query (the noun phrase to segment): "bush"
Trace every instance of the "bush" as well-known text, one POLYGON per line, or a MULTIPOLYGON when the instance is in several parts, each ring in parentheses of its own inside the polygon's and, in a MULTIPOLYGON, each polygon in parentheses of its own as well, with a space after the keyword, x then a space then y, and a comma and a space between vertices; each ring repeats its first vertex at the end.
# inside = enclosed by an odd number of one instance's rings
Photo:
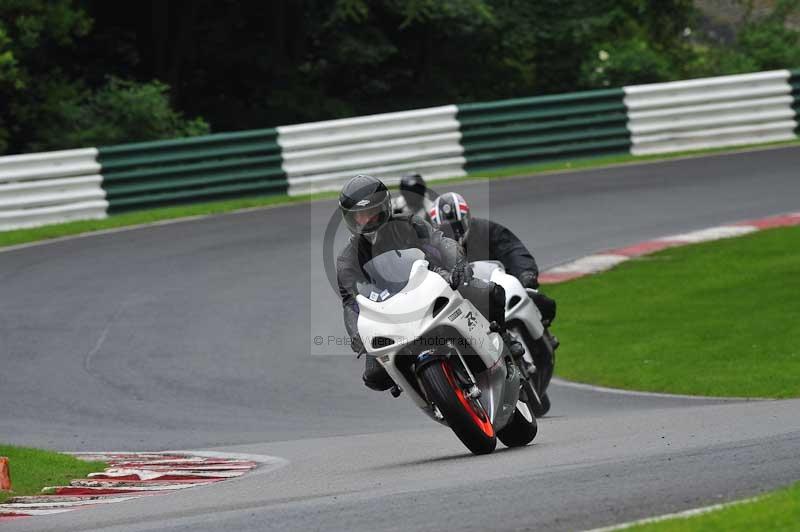
POLYGON ((39 130, 38 139, 29 146, 33 150, 55 149, 114 144, 207 134, 210 130, 209 125, 201 118, 188 119, 172 108, 169 99, 169 86, 156 80, 145 83, 123 80, 112 77, 105 86, 94 93, 74 94, 62 101, 59 109, 53 109, 58 126, 39 130))
POLYGON ((796 11, 800 3, 796 0, 779 0, 769 13, 754 19, 752 11, 747 12, 743 23, 736 30, 736 39, 731 43, 707 39, 695 47, 696 54, 687 63, 689 71, 693 76, 712 76, 753 72, 776 69, 792 68, 800 66, 800 33, 787 24, 787 18, 796 11))
POLYGON ((584 61, 581 67, 580 84, 585 87, 590 88, 619 87, 626 85, 667 81, 678 77, 666 56, 653 48, 646 40, 639 38, 633 38, 628 40, 596 47, 588 60, 584 61))
POLYGON ((739 54, 749 58, 759 70, 765 70, 789 68, 800 66, 800 32, 787 28, 783 20, 772 20, 768 19, 761 22, 750 24, 743 29, 739 36, 737 46, 739 54))

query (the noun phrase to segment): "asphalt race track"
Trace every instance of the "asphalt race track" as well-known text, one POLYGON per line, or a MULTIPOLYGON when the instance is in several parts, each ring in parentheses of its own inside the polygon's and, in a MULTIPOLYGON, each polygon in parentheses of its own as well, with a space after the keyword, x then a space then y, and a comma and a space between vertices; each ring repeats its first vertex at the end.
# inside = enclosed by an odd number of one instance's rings
MULTIPOLYGON (((320 266, 323 230, 336 204, 330 201, 239 213, 40 245, 0 253, 0 441, 63 450, 133 450, 210 449, 283 457, 287 464, 219 485, 47 517, 29 518, 3 524, 3 530, 168 530, 450 530, 585 529, 749 496, 800 480, 800 401, 730 401, 621 395, 557 386, 551 389, 553 408, 533 446, 473 458, 452 434, 418 413, 408 400, 368 391, 359 381, 363 366, 343 346, 328 345, 328 336, 343 335, 340 308, 320 266)), ((470 200, 474 215, 491 217, 509 226, 529 245, 543 268, 606 248, 729 222, 800 210, 800 148, 779 149, 452 187, 470 200)))

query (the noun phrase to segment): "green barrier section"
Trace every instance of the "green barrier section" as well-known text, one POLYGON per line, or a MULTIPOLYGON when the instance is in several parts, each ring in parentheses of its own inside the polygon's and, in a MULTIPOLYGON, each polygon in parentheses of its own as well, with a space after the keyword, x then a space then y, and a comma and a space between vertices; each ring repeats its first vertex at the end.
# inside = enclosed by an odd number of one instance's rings
POLYGON ((281 167, 282 158, 275 128, 178 139, 120 145, 99 148, 99 161, 102 167, 103 184, 109 203, 109 212, 115 212, 173 204, 231 198, 249 195, 285 194, 288 186, 286 176, 281 167))
POLYGON ((618 153, 628 153, 631 145, 630 133, 627 127, 627 112, 623 101, 624 93, 622 88, 564 94, 459 105, 457 117, 460 123, 467 171, 470 172, 584 156, 604 155, 618 153))
POLYGON ((792 107, 795 112, 795 118, 798 122, 798 126, 795 130, 795 133, 800 137, 800 69, 790 70, 791 75, 789 80, 792 90, 792 94, 794 102, 792 107))

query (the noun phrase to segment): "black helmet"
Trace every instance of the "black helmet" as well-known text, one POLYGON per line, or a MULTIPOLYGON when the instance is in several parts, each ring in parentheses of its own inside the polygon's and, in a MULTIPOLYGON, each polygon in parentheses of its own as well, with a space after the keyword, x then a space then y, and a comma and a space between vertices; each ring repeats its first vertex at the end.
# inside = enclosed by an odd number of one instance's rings
POLYGON ((419 173, 410 173, 402 176, 399 187, 401 195, 403 196, 407 204, 412 211, 416 211, 423 207, 423 202, 427 189, 426 183, 419 173))
POLYGON ((390 219, 392 210, 390 193, 384 183, 373 177, 366 175, 357 175, 349 180, 342 189, 339 198, 339 206, 344 220, 350 230, 354 234, 363 235, 375 232, 390 219))
POLYGON ((461 195, 454 192, 448 192, 436 198, 430 213, 431 221, 434 227, 439 229, 447 236, 457 241, 463 245, 468 235, 470 227, 470 213, 469 206, 466 201, 461 195))

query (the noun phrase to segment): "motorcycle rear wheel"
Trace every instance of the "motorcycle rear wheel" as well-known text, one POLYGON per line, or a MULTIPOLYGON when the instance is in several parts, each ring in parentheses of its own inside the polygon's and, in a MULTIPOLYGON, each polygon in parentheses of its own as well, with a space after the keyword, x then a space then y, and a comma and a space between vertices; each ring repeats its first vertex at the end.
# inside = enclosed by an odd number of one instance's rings
POLYGON ((539 396, 539 401, 534 400, 530 405, 533 413, 536 418, 540 418, 544 416, 549 412, 551 405, 549 397, 547 393, 542 394, 544 395, 539 396))
POLYGON ((520 401, 523 401, 528 407, 530 419, 527 419, 525 415, 517 408, 507 425, 497 432, 497 436, 503 444, 509 447, 519 447, 524 446, 533 441, 538 432, 538 424, 535 416, 534 405, 539 405, 535 398, 531 384, 526 381, 522 381, 520 401))
POLYGON ((536 393, 533 398, 533 401, 529 404, 536 418, 540 418, 547 414, 552 406, 547 391, 553 374, 555 363, 555 351, 552 346, 549 332, 543 336, 545 346, 547 349, 552 362, 550 366, 544 374, 540 374, 539 368, 531 380, 531 384, 535 389, 536 393))
POLYGON ((429 401, 438 407, 448 425, 467 448, 476 455, 489 454, 496 448, 497 436, 487 414, 479 400, 467 397, 452 370, 450 358, 434 362, 421 369, 419 376, 429 401))
MULTIPOLYGON (((532 395, 532 400, 527 403, 536 418, 541 418, 549 412, 551 405, 547 390, 552 377, 555 363, 555 351, 552 347, 549 332, 544 335, 544 345, 548 353, 551 358, 552 364, 544 375, 541 374, 539 369, 532 373, 525 372, 531 385, 536 392, 532 395)), ((518 338, 524 339, 525 347, 528 352, 529 362, 533 361, 532 353, 530 352, 534 345, 534 341, 524 327, 514 326, 510 328, 518 338)))

